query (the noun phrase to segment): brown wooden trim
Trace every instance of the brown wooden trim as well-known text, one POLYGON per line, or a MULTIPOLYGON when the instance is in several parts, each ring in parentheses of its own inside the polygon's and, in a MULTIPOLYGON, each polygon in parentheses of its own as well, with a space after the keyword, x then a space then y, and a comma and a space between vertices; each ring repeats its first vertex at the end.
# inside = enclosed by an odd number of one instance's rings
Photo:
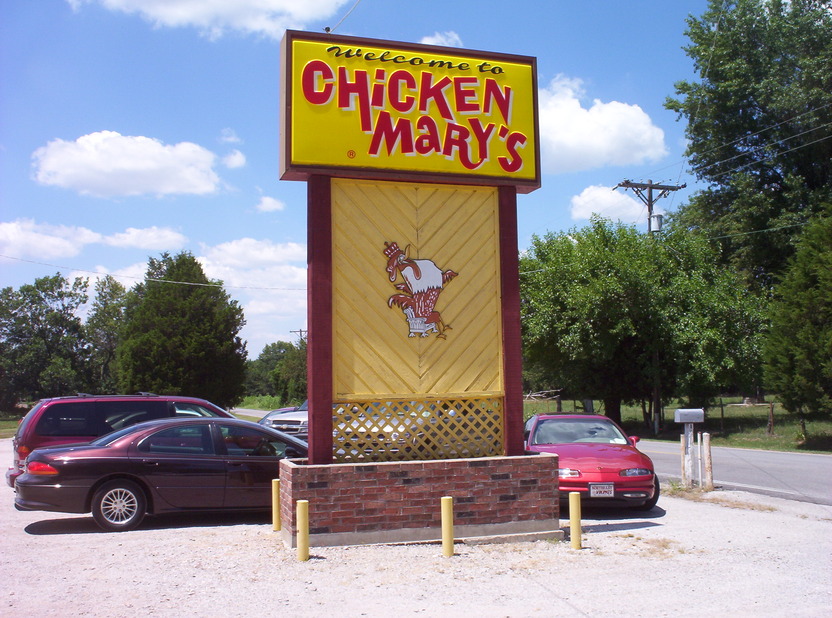
POLYGON ((505 440, 504 448, 506 456, 515 456, 524 454, 523 441, 522 345, 521 336, 519 275, 519 261, 517 245, 517 227, 516 192, 513 187, 500 187, 498 191, 499 199, 500 282, 502 299, 503 360, 505 400, 504 404, 505 440))
POLYGON ((307 346, 309 417, 309 464, 328 464, 332 462, 332 394, 333 390, 332 287, 332 228, 331 205, 331 177, 315 175, 309 178, 307 189, 308 225, 308 273, 307 296, 308 333, 307 346))

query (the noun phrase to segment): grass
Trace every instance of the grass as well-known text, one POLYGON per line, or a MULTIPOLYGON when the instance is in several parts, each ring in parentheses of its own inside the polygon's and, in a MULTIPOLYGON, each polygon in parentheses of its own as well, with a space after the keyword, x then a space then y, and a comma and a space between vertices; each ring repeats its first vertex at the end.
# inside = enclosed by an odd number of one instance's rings
MULTIPOLYGON (((768 431, 770 408, 769 402, 759 405, 742 405, 739 398, 729 399, 725 398, 720 405, 706 409, 705 423, 695 425, 695 431, 711 433, 711 445, 782 451, 832 453, 832 419, 806 419, 805 424, 805 435, 797 417, 785 411, 779 403, 774 403, 772 432, 768 431)), ((687 407, 678 401, 665 406, 665 424, 658 436, 653 435, 652 429, 644 425, 640 406, 622 406, 622 424, 628 433, 642 438, 678 442, 680 434, 684 432, 683 425, 675 423, 673 419, 675 408, 687 407)), ((551 400, 525 402, 525 414, 526 418, 536 413, 556 413, 556 402, 551 400)), ((564 401, 562 405, 563 413, 583 413, 581 402, 564 401)), ((603 405, 599 402, 594 402, 596 413, 603 413, 603 405)))
POLYGON ((272 410, 293 405, 299 405, 302 401, 291 403, 287 403, 283 401, 278 397, 261 395, 261 396, 246 396, 241 403, 236 407, 241 408, 261 410, 272 410))

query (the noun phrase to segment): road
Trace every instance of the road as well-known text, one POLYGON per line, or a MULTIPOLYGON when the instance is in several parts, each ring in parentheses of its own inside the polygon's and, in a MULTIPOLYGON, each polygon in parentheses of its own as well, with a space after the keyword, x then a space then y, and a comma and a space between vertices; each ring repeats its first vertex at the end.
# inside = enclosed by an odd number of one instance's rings
MULTIPOLYGON (((782 452, 722 447, 712 447, 713 476, 715 485, 727 489, 736 489, 799 501, 832 506, 832 455, 804 453, 782 452)), ((682 465, 681 448, 679 443, 644 440, 637 446, 653 460, 660 479, 680 479, 682 465)), ((698 464, 694 458, 694 478, 698 478, 698 464)))

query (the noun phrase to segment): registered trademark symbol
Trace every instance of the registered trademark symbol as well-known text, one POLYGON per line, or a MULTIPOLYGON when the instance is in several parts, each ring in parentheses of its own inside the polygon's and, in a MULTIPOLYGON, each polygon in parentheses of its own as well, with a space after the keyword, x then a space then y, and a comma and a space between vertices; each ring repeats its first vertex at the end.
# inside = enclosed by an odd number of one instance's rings
POLYGON ((349 150, 347 153, 348 158, 353 159, 356 157, 356 152, 353 150, 349 150))

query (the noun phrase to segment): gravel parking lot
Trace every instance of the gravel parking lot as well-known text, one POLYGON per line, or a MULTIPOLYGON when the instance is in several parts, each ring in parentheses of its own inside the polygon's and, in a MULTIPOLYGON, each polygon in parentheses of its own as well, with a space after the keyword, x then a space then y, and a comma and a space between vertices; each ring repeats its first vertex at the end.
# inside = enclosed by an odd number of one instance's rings
MULTIPOLYGON (((276 614, 290 616, 637 616, 766 615, 827 616, 832 605, 832 507, 788 501, 740 492, 713 492, 700 501, 665 496, 651 513, 585 512, 583 550, 572 550, 569 542, 540 541, 482 545, 457 543, 454 557, 444 558, 439 544, 312 548, 309 562, 299 562, 293 550, 285 549, 271 529, 270 517, 201 516, 150 518, 134 533, 103 533, 88 516, 15 511, 12 488, 3 488, 0 513, 4 528, 0 543, 0 579, 5 584, 0 615, 79 616, 251 616, 276 614)), ((10 440, 1 440, 0 461, 11 462, 10 440)))

